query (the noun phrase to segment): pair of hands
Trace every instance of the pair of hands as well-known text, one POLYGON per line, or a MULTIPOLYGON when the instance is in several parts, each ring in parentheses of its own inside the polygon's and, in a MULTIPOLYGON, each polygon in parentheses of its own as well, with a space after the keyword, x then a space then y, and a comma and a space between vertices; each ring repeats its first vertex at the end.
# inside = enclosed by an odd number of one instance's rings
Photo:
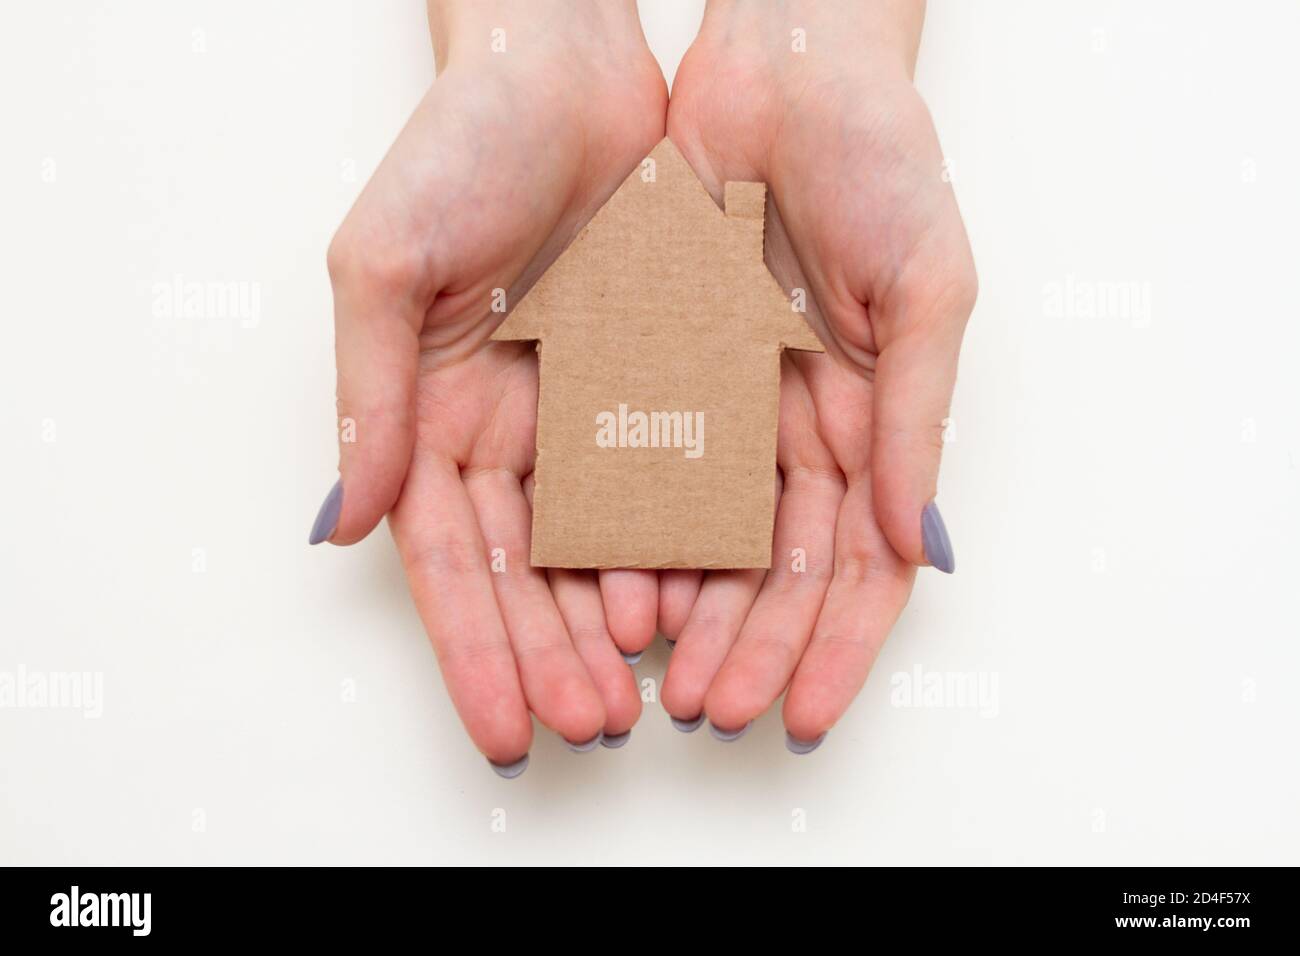
POLYGON ((783 714, 792 751, 811 750, 848 707, 908 596, 919 564, 952 570, 952 550, 932 499, 961 336, 975 296, 974 267, 933 127, 910 79, 923 10, 916 0, 756 5, 710 0, 700 34, 679 67, 671 102, 631 1, 431 2, 429 14, 440 73, 335 236, 327 257, 334 291, 342 477, 322 508, 311 538, 345 546, 363 538, 386 514, 454 702, 475 745, 503 776, 523 772, 532 738, 531 713, 576 749, 622 745, 641 712, 641 697, 629 666, 660 630, 675 646, 660 698, 680 730, 695 729, 705 717, 722 739, 734 739, 788 687, 783 714), (490 310, 495 288, 516 302, 664 134, 666 130, 718 201, 728 180, 768 182, 767 264, 784 287, 808 290, 808 317, 827 353, 786 353, 782 366, 778 498, 771 571, 551 571, 529 567, 531 475, 535 448, 537 365, 533 345, 489 341, 502 316, 490 310), (490 555, 505 552, 505 568, 494 572, 490 555))

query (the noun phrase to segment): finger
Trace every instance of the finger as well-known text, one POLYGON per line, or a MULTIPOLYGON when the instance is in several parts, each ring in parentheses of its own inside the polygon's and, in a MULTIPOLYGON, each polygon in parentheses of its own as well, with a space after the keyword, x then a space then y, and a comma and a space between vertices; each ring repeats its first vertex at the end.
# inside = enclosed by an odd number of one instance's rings
POLYGON ((485 546, 456 465, 448 460, 422 456, 414 465, 389 523, 409 580, 416 607, 433 644, 449 694, 475 746, 492 762, 501 767, 517 767, 531 748, 532 724, 512 649, 493 593, 485 546))
POLYGON ((785 689, 809 639, 830 582, 833 567, 837 513, 844 495, 844 480, 838 470, 787 469, 776 517, 772 566, 737 639, 707 691, 704 708, 711 725, 733 732, 746 726, 767 709, 785 689))
POLYGON ((621 746, 640 715, 642 707, 634 675, 608 633, 600 590, 595 573, 552 568, 548 573, 552 593, 572 641, 603 701, 605 714, 602 742, 607 746, 621 746))
POLYGON ((351 544, 365 537, 396 502, 410 462, 414 438, 414 394, 418 356, 418 332, 423 313, 412 293, 417 282, 410 254, 380 250, 355 238, 346 224, 330 247, 329 267, 334 294, 340 478, 325 499, 309 535, 309 543, 351 544))
POLYGON ((938 293, 928 290, 900 293, 881 323, 881 347, 877 361, 873 393, 872 471, 877 519, 894 551, 913 565, 929 564, 949 574, 956 568, 953 549, 935 500, 943 437, 955 381, 962 334, 975 299, 973 268, 970 280, 938 293))
POLYGON ((882 534, 873 515, 871 484, 865 478, 849 483, 837 521, 834 574, 808 646, 799 663, 786 696, 783 712, 790 748, 799 754, 815 748, 845 711, 860 690, 872 664, 908 598, 915 576, 915 568, 901 559, 882 534))
POLYGON ((704 702, 708 687, 734 641, 755 598, 766 572, 759 570, 709 572, 704 576, 699 595, 680 634, 665 676, 660 699, 678 729, 688 732, 697 728, 704 718, 704 702))
POLYGON ((698 597, 703 577, 702 572, 690 570, 667 570, 659 573, 659 585, 658 628, 671 645, 675 644, 698 597))
MULTIPOLYGON (((553 596, 574 644, 605 705, 606 721, 601 739, 602 745, 613 748, 622 747, 643 710, 634 675, 608 632, 605 611, 597 578, 594 572, 550 568, 547 573, 553 596)), ((526 500, 531 511, 535 481, 530 473, 522 482, 526 500)))
POLYGON ((642 653, 654 638, 658 607, 658 575, 652 570, 601 570, 598 576, 609 630, 616 644, 629 664, 637 664, 642 653))
POLYGON ((544 571, 530 566, 529 557, 531 514, 518 478, 508 470, 495 468, 469 472, 464 480, 484 538, 495 563, 491 580, 510 641, 514 649, 527 703, 542 723, 564 737, 570 745, 585 749, 595 745, 606 719, 603 703, 572 643, 550 591, 544 571))

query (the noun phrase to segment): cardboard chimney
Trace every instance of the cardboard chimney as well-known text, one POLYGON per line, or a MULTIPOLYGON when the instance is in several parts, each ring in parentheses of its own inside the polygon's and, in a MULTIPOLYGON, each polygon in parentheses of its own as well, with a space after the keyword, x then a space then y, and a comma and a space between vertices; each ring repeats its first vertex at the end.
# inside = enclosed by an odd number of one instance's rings
POLYGON ((763 263, 763 232, 766 191, 762 183, 726 183, 725 210, 720 210, 674 145, 665 138, 498 327, 494 339, 538 341, 540 378, 531 562, 534 566, 576 568, 767 568, 771 563, 781 351, 786 348, 821 351, 822 346, 763 263))

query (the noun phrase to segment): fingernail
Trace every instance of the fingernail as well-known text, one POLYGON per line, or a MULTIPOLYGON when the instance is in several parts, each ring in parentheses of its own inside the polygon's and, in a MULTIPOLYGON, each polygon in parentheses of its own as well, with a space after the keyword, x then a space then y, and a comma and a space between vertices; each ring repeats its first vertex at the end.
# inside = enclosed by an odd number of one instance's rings
POLYGON ((724 742, 731 742, 737 740, 746 733, 753 721, 748 722, 739 729, 732 731, 725 731, 718 728, 710 721, 709 726, 710 733, 717 739, 724 742))
POLYGON ((923 547, 926 558, 934 568, 950 575, 955 569, 955 560, 952 547, 944 521, 935 502, 931 501, 924 509, 922 515, 922 527, 923 547))
POLYGON ((580 743, 575 743, 565 739, 566 746, 572 751, 578 753, 584 753, 593 750, 600 742, 603 734, 599 733, 588 741, 580 743))
POLYGON ((630 738, 631 730, 615 735, 605 734, 601 736, 601 745, 610 749, 616 749, 620 748, 626 744, 630 738))
POLYGON ((818 748, 826 738, 826 732, 811 741, 803 741, 796 738, 787 731, 786 736, 786 746, 789 751, 795 754, 801 755, 810 753, 818 748))
POLYGON ((671 639, 664 638, 670 649, 670 651, 674 649, 678 641, 671 639))
POLYGON ((340 478, 330 490, 321 506, 312 526, 309 538, 309 545, 316 545, 328 539, 335 531, 341 511, 343 496, 343 486, 340 478))
POLYGON ((705 719, 705 715, 702 713, 692 720, 684 720, 674 717, 671 718, 672 726, 677 730, 683 733, 691 733, 698 729, 705 719))
POLYGON ((629 666, 639 663, 643 656, 644 651, 637 652, 634 654, 630 654, 620 651, 621 656, 629 666))
POLYGON ((518 777, 526 770, 529 763, 529 754, 526 754, 516 762, 509 764, 498 764, 489 760, 489 763, 495 773, 504 778, 511 779, 518 777))

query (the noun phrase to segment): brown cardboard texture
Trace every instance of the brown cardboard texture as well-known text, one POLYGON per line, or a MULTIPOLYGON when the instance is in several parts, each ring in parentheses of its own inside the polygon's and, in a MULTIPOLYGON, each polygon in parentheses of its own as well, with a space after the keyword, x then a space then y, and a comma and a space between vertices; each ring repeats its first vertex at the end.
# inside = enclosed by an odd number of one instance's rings
POLYGON ((770 274, 763 260, 764 184, 726 183, 725 210, 720 210, 674 145, 665 138, 505 319, 494 339, 539 341, 540 383, 531 562, 534 566, 578 568, 766 568, 770 565, 774 517, 780 362, 782 348, 822 351, 821 344, 770 274))

